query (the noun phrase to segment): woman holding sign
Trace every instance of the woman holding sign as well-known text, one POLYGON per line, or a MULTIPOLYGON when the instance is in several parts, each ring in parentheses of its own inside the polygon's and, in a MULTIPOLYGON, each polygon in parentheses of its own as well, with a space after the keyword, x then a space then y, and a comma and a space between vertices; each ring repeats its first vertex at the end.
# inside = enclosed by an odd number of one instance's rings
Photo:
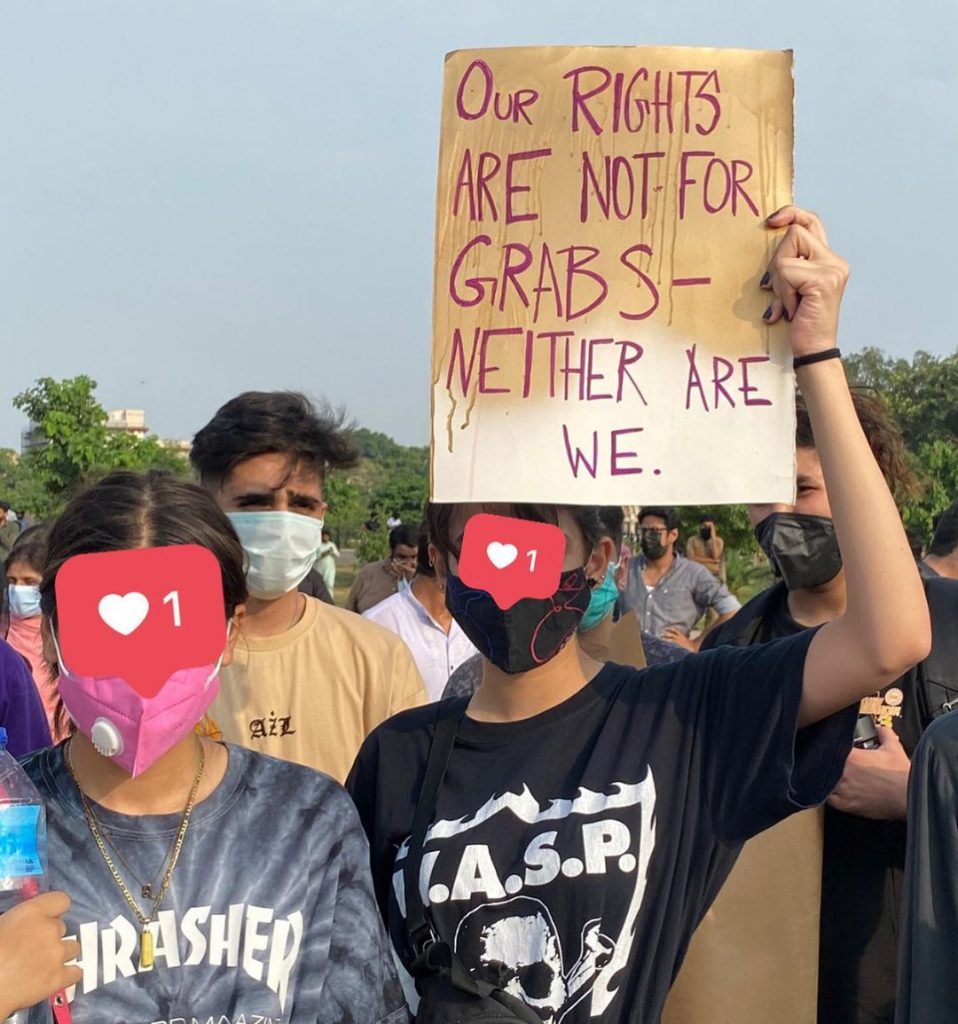
POLYGON ((819 629, 750 649, 724 648, 641 672, 597 663, 582 653, 575 636, 589 589, 604 578, 607 560, 590 527, 592 509, 444 505, 431 524, 452 613, 485 654, 483 683, 473 697, 404 713, 373 731, 356 762, 349 785, 369 837, 376 894, 399 956, 425 992, 427 970, 485 983, 482 992, 504 993, 548 1023, 657 1021, 693 931, 709 907, 746 839, 802 808, 821 803, 838 781, 852 741, 859 699, 926 656, 930 628, 921 586, 895 506, 859 426, 836 347, 838 319, 848 266, 830 250, 818 217, 790 206, 767 218, 768 228, 785 231, 761 285, 771 291, 765 322, 787 321, 798 380, 810 413, 847 574, 846 614, 819 629), (492 548, 470 549, 471 521, 481 511, 503 515, 502 547, 536 521, 556 524, 565 537, 565 558, 550 598, 526 598, 504 611, 489 592, 461 581, 459 568, 492 548))
POLYGON ((47 804, 51 882, 73 898, 65 917, 69 938, 79 942, 82 977, 70 995, 73 1022, 283 1019, 298 1024, 349 1020, 401 1024, 407 1014, 370 886, 363 833, 347 795, 332 780, 309 769, 199 737, 193 730, 218 691, 218 670, 231 660, 247 597, 242 546, 229 521, 206 490, 161 474, 110 474, 70 504, 52 528, 41 593, 47 658, 59 665, 60 694, 77 730, 65 743, 28 758, 24 765, 47 804))

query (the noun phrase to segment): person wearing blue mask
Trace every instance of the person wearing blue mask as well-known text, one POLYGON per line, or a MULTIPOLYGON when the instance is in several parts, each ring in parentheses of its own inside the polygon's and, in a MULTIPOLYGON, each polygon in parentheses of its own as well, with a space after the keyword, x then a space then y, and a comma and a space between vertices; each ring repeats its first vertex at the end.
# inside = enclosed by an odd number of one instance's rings
POLYGON ((426 691, 410 652, 398 637, 383 628, 301 592, 300 585, 314 567, 321 547, 325 512, 324 483, 327 471, 354 466, 359 454, 340 416, 325 407, 317 410, 303 395, 289 392, 248 392, 229 401, 195 437, 190 458, 202 481, 228 515, 244 547, 250 596, 242 638, 233 664, 223 671, 221 691, 209 714, 209 731, 248 748, 315 768, 343 782, 362 741, 371 729, 397 711, 427 703, 426 691))
POLYGON ((40 585, 45 564, 49 527, 37 526, 23 531, 17 539, 5 561, 6 585, 3 595, 0 633, 27 664, 44 710, 52 738, 56 743, 65 736, 65 724, 57 713, 59 700, 56 680, 49 665, 43 656, 41 632, 40 585))

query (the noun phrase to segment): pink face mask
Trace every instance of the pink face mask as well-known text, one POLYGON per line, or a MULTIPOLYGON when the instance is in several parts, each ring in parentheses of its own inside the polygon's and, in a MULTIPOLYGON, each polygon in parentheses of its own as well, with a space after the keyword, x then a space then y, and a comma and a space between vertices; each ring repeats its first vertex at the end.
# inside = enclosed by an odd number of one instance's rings
POLYGON ((60 671, 58 686, 66 709, 79 730, 87 736, 100 754, 113 760, 133 777, 140 775, 184 738, 202 718, 218 694, 222 654, 215 665, 179 670, 173 673, 153 698, 141 697, 120 677, 97 678, 73 675, 66 666, 54 635, 60 671))

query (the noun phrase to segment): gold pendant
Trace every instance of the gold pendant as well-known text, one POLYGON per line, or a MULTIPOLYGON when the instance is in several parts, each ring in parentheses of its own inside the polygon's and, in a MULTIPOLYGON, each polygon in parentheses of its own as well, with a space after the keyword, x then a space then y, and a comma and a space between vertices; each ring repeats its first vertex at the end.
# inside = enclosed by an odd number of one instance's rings
POLYGON ((151 968, 154 962, 153 939, 152 933, 148 929, 144 929, 141 934, 139 958, 139 964, 140 968, 151 968))

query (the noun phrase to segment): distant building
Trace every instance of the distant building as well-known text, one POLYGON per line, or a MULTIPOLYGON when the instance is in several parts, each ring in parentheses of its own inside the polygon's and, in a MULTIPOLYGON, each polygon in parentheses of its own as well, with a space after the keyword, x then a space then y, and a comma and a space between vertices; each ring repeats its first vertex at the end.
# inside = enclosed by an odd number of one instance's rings
POLYGON ((25 430, 21 431, 21 436, 20 445, 21 455, 24 455, 33 450, 43 447, 47 440, 40 435, 36 426, 32 424, 25 430))
MULTIPOLYGON (((139 438, 147 437, 149 432, 146 422, 146 410, 138 409, 108 410, 105 423, 107 430, 119 433, 127 433, 139 438)), ((31 423, 27 429, 21 432, 21 454, 44 447, 47 442, 36 425, 31 423)), ((188 455, 192 443, 183 441, 160 442, 166 447, 174 448, 188 455)))
POLYGON ((107 414, 106 426, 108 430, 129 433, 141 438, 147 436, 148 432, 145 410, 135 409, 110 410, 107 414))
POLYGON ((192 442, 187 440, 160 440, 159 443, 162 447, 175 450, 187 459, 192 451, 192 442))

